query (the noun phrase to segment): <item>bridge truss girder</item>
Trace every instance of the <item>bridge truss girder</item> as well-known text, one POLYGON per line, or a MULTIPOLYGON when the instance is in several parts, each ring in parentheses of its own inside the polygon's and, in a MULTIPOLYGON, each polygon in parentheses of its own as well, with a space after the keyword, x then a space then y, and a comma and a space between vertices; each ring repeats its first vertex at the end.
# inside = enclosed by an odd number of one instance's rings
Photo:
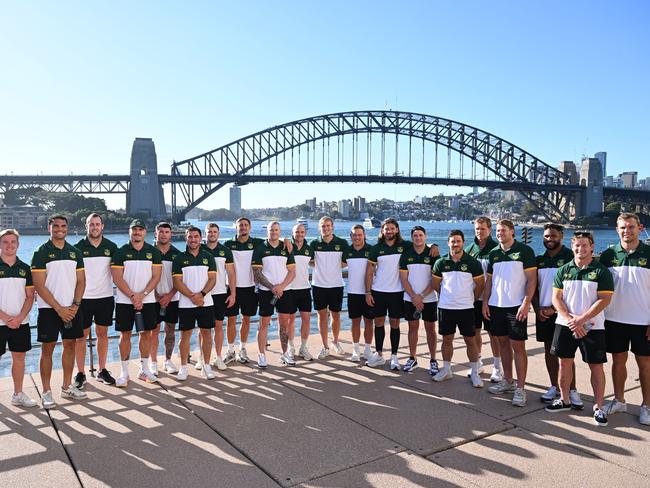
POLYGON ((77 175, 62 176, 50 175, 24 176, 26 175, 0 175, 0 193, 4 193, 9 190, 39 187, 48 192, 59 192, 85 194, 128 193, 130 181, 130 175, 105 175, 99 176, 77 175))

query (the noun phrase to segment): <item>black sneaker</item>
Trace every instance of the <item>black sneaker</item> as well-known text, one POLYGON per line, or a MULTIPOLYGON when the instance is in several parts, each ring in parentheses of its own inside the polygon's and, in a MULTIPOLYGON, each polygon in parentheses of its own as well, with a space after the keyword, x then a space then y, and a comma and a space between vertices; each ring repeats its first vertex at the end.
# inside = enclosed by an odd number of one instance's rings
POLYGON ((111 373, 106 369, 102 369, 98 374, 97 377, 98 381, 102 381, 104 384, 109 385, 114 385, 116 384, 116 380, 112 377, 111 373))
POLYGON ((429 373, 431 376, 435 376, 439 371, 439 368, 437 360, 431 360, 430 363, 429 373))
POLYGON ((570 403, 565 403, 560 399, 559 398, 554 400, 552 404, 545 407, 545 411, 553 413, 558 412, 571 410, 571 408, 572 408, 570 403))
POLYGON ((599 408, 594 408, 594 416, 593 414, 594 422, 595 424, 600 427, 604 427, 608 425, 608 421, 607 416, 605 412, 599 408))
POLYGON ((77 389, 81 390, 84 388, 87 381, 85 373, 81 372, 78 372, 74 380, 74 385, 77 389))

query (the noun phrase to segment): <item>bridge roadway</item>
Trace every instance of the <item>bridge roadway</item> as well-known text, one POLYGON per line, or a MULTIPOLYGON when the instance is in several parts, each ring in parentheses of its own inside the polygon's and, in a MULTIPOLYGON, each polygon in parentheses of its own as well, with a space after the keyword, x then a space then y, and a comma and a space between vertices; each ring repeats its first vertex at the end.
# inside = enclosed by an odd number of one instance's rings
MULTIPOLYGON (((278 367, 279 343, 273 340, 268 353, 270 368, 261 372, 252 365, 234 365, 211 381, 202 380, 192 368, 190 379, 182 384, 164 373, 158 386, 132 381, 125 391, 89 381, 87 401, 65 402, 55 393, 59 408, 47 412, 40 408, 22 410, 10 406, 11 379, 0 379, 0 473, 3 487, 100 487, 111 486, 166 487, 177 486, 300 487, 508 487, 533 486, 646 487, 650 485, 650 431, 636 422, 641 395, 638 381, 628 381, 627 401, 631 412, 611 416, 608 428, 592 426, 588 367, 577 360, 577 379, 586 406, 583 412, 547 414, 538 398, 548 385, 542 346, 531 337, 529 345, 528 405, 522 409, 511 406, 508 398, 471 388, 465 375, 467 363, 462 339, 456 339, 452 381, 433 383, 423 367, 409 374, 362 367, 336 356, 325 361, 301 362, 294 368, 278 367)), ((40 379, 36 373, 26 378, 26 391, 34 398, 40 398, 40 379)), ((421 362, 427 364, 426 339, 422 331, 417 352, 421 362)), ((484 362, 491 364, 487 335, 484 339, 484 362)), ((634 361, 628 362, 630 379, 639 376, 634 361)), ((342 335, 346 351, 351 349, 349 332, 342 335)), ((400 352, 402 363, 407 353, 405 333, 400 352)), ((54 372, 53 385, 61 385, 61 370, 54 372)), ((612 389, 607 365, 608 382, 606 394, 611 397, 612 389)), ((311 348, 316 349, 318 337, 311 337, 311 348)), ((251 357, 256 357, 254 344, 250 344, 251 357)))

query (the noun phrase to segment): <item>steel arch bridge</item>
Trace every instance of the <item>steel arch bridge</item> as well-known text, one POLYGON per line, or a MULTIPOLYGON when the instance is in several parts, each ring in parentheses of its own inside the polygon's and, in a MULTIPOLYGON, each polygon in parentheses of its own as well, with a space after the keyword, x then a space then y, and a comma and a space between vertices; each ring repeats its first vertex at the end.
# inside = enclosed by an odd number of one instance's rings
POLYGON ((172 213, 175 220, 182 220, 187 212, 229 183, 240 185, 256 182, 344 182, 399 183, 487 187, 518 191, 550 220, 567 221, 571 218, 576 199, 585 188, 572 183, 569 175, 547 164, 521 148, 497 136, 472 126, 432 115, 395 111, 351 111, 310 117, 268 128, 195 157, 173 163, 170 176, 161 176, 161 182, 172 183, 172 213))

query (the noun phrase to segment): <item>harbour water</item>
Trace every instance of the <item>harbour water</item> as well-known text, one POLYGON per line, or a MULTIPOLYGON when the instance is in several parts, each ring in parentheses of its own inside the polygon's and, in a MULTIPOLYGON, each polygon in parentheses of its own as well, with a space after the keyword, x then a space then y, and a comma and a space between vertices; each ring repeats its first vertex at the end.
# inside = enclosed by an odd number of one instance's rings
MULTIPOLYGON (((409 238, 411 228, 415 225, 422 225, 427 231, 427 243, 437 243, 440 247, 440 253, 445 254, 448 250, 446 244, 447 234, 452 229, 459 229, 463 231, 468 243, 473 239, 473 227, 471 221, 433 222, 400 221, 400 227, 403 237, 409 238)), ((41 235, 29 235, 21 236, 18 254, 23 261, 30 263, 33 252, 49 238, 45 233, 41 235)), ((37 313, 35 306, 30 315, 30 323, 32 327, 32 351, 27 353, 26 372, 29 373, 38 371, 38 359, 41 349, 37 346, 35 329, 37 313)), ((618 239, 615 229, 600 229, 594 231, 597 253, 601 252, 618 239)), ((217 221, 221 231, 221 243, 235 236, 234 223, 217 221)), ((348 237, 350 227, 363 222, 336 221, 334 233, 341 237, 348 237)), ((530 245, 538 254, 545 250, 542 243, 542 228, 535 228, 532 232, 532 241, 530 245)), ((253 221, 251 235, 264 238, 267 221, 253 221)), ((10 375, 10 356, 8 352, 0 360, 0 377, 10 375)), ((109 362, 119 361, 117 339, 113 338, 109 347, 109 362)), ((120 246, 128 241, 128 233, 106 234, 106 236, 120 246)), ((318 228, 317 221, 310 221, 307 236, 308 241, 318 236, 318 228)), ((366 229, 367 241, 371 244, 376 243, 380 229, 366 229)), ((290 220, 280 222, 283 235, 288 237, 295 222, 290 220)), ((268 334, 271 339, 277 337, 277 323, 274 319, 268 334)), ((349 329, 350 323, 345 312, 341 313, 342 329, 349 329)), ((257 330, 257 320, 253 319, 249 341, 254 340, 257 330)), ((318 333, 315 314, 312 314, 311 333, 318 333)), ((68 241, 73 244, 85 236, 81 235, 69 235, 68 241)), ((55 367, 60 364, 60 348, 57 348, 55 355, 55 367)), ((203 229, 206 223, 195 220, 191 223, 203 229)), ((137 356, 137 340, 134 336, 133 345, 133 353, 137 356)), ((147 241, 153 242, 153 230, 147 233, 147 241)), ((184 249, 184 243, 175 241, 174 246, 184 249)), ((572 231, 566 231, 566 243, 568 243, 572 231)), ((163 342, 161 337, 159 354, 163 353, 163 342)), ((516 233, 518 240, 521 236, 521 229, 517 228, 516 233)), ((115 331, 111 328, 109 335, 116 336, 115 331)), ((312 349, 321 348, 316 344, 312 344, 312 349)), ((192 342, 192 349, 197 348, 196 344, 192 342)), ((344 309, 348 308, 344 301, 344 309)))

